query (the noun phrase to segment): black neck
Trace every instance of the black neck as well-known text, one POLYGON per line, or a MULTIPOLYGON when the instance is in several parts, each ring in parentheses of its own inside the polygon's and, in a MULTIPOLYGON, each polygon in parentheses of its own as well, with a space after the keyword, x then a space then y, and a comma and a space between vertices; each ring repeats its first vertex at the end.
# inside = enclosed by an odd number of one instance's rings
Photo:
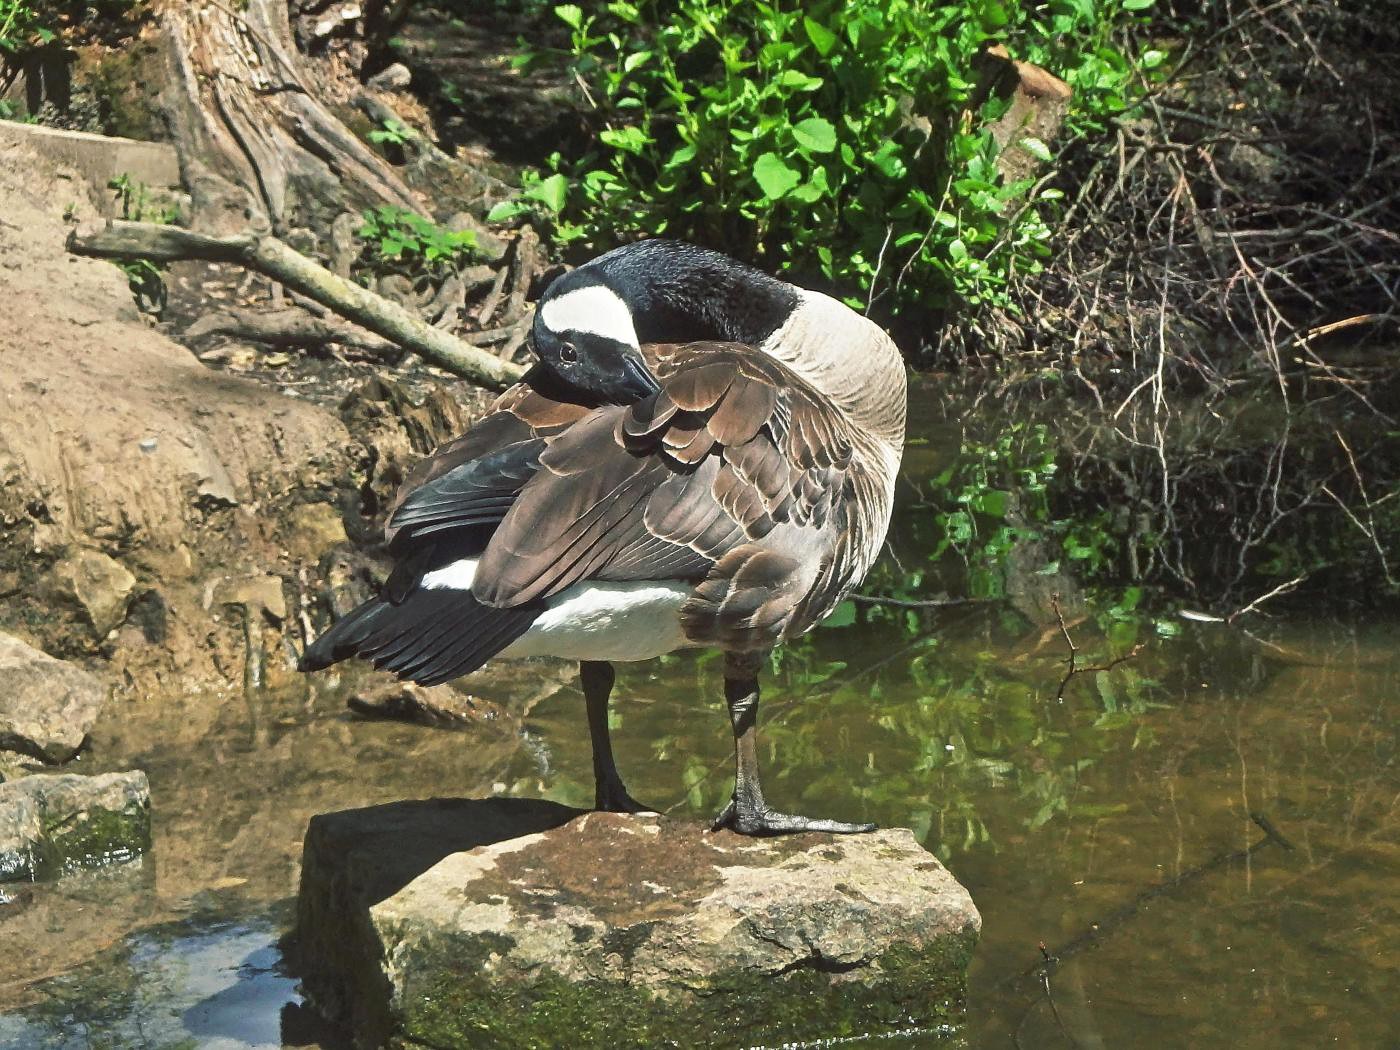
POLYGON ((629 303, 640 342, 685 342, 697 340, 724 340, 758 346, 782 325, 799 303, 797 288, 719 253, 676 241, 652 239, 621 247, 591 262, 585 268, 594 270, 629 303))

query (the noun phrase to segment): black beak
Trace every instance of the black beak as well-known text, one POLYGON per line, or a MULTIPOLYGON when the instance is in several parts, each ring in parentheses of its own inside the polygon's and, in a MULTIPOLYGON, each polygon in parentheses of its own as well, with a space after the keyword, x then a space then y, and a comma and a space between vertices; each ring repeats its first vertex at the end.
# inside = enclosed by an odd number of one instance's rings
POLYGON ((660 386, 639 358, 633 358, 629 356, 623 361, 623 377, 621 386, 628 398, 628 403, 639 401, 658 392, 660 386))

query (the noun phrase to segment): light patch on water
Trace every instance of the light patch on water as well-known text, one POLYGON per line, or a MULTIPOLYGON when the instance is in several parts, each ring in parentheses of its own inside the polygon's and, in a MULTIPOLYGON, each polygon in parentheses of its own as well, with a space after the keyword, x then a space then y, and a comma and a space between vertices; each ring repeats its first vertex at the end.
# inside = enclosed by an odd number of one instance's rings
POLYGON ((163 1050, 279 1050, 283 1047, 282 1016, 285 1006, 300 1006, 295 980, 278 972, 277 931, 270 925, 224 925, 211 929, 169 929, 132 937, 126 946, 69 975, 41 986, 43 997, 38 1004, 16 1014, 0 1016, 0 1047, 4 1050, 86 1050, 95 1045, 163 1050))

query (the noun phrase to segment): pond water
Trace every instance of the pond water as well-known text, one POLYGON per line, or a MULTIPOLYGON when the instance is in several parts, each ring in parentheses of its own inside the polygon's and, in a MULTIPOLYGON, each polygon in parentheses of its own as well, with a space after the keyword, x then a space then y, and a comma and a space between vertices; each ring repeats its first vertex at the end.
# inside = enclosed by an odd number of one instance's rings
MULTIPOLYGON (((970 978, 967 1021, 955 1036, 911 1035, 899 1043, 985 1048, 1400 1046, 1400 663, 1395 620, 1374 613, 1345 622, 1323 612, 1251 613, 1230 623, 1183 618, 1180 592, 1128 586, 1094 556, 1114 541, 1045 513, 1034 492, 1061 485, 1036 447, 997 448, 996 411, 982 412, 983 433, 967 443, 977 418, 920 399, 892 552, 871 586, 907 595, 974 592, 987 600, 932 610, 850 608, 780 659, 765 684, 760 720, 769 799, 792 811, 911 827, 969 888, 985 922, 970 978), (1079 647, 1078 666, 1114 666, 1065 678, 1068 635, 1079 647), (941 538, 969 523, 974 535, 940 554, 941 538), (996 485, 1009 454, 1019 489, 996 485), (961 442, 964 466, 947 471, 961 442)), ((0 910, 0 1048, 336 1046, 300 1005, 294 980, 281 971, 277 940, 287 930, 303 831, 312 814, 409 798, 506 793, 587 805, 593 785, 581 697, 568 666, 533 662, 478 676, 484 718, 465 732, 355 719, 344 710, 350 679, 246 698, 237 692, 128 705, 98 731, 91 764, 148 770, 154 803, 154 849, 140 864, 22 891, 0 910)), ((707 818, 729 793, 731 749, 713 655, 688 654, 624 670, 615 697, 614 740, 631 792, 676 818, 707 818)))

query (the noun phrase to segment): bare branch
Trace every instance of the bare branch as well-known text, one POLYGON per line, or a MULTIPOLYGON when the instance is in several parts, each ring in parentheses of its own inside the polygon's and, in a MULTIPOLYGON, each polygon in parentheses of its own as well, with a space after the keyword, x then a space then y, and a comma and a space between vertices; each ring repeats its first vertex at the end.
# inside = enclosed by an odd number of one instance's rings
POLYGON ((89 224, 73 230, 66 247, 75 254, 108 259, 145 259, 162 262, 190 259, 240 264, 282 283, 344 317, 422 357, 427 362, 488 389, 503 390, 521 377, 524 370, 422 321, 402 307, 343 278, 297 252, 275 237, 249 233, 225 237, 202 235, 172 226, 112 220, 104 224, 89 224))

